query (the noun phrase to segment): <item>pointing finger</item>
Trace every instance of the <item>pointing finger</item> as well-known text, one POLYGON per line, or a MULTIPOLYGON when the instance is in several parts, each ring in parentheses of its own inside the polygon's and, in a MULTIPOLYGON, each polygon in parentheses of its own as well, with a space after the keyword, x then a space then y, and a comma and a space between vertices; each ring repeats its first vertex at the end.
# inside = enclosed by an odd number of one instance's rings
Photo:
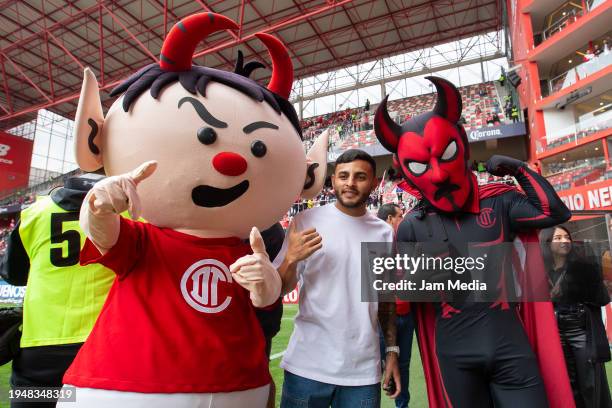
POLYGON ((130 173, 130 175, 136 185, 137 185, 142 181, 152 175, 155 171, 158 165, 157 161, 147 161, 138 167, 130 173))

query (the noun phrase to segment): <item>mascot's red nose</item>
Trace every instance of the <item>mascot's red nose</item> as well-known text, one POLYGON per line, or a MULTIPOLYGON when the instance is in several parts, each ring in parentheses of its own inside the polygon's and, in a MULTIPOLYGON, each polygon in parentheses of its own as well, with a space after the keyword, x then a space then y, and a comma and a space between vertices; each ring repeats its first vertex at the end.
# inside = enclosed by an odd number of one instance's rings
POLYGON ((212 160, 213 166, 217 171, 224 175, 231 176, 238 176, 242 174, 246 171, 247 167, 247 163, 245 159, 240 155, 235 153, 229 152, 221 152, 216 155, 212 160))

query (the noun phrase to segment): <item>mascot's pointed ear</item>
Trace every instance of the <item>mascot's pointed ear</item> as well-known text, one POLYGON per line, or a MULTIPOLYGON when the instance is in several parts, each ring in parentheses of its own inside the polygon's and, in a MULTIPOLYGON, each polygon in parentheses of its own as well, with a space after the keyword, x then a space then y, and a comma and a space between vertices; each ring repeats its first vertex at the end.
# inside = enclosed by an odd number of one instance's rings
POLYGON ((319 136, 307 154, 307 165, 305 183, 301 195, 302 199, 311 199, 317 196, 322 189, 325 181, 327 166, 327 157, 329 138, 329 129, 327 129, 319 136))
POLYGON ((98 170, 103 166, 101 144, 101 136, 104 119, 97 80, 93 72, 88 67, 84 71, 84 77, 79 101, 76 113, 74 129, 75 149, 76 161, 78 165, 82 170, 90 172, 98 170))

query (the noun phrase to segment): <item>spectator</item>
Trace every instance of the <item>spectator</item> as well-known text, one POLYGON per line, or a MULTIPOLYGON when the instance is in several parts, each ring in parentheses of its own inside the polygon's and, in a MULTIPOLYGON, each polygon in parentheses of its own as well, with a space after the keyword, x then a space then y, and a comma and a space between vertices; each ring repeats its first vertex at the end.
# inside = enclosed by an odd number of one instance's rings
POLYGON ((362 130, 369 130, 369 123, 370 117, 369 119, 369 114, 366 110, 362 116, 362 130))
POLYGON ((584 247, 573 241, 569 230, 561 225, 541 231, 540 241, 551 287, 551 297, 553 302, 566 363, 572 389, 577 407, 612 407, 612 401, 603 362, 610 361, 610 352, 601 315, 600 307, 609 303, 610 298, 602 280, 601 270, 597 263, 584 247))
POLYGON ((367 98, 365 104, 364 108, 365 112, 369 112, 370 110, 370 103, 369 98, 367 98))
POLYGON ((511 110, 511 114, 512 122, 515 123, 519 121, 519 112, 517 107, 515 106, 517 105, 513 105, 511 110))
POLYGON ((497 98, 493 99, 493 112, 495 113, 499 113, 500 111, 499 102, 497 98))
POLYGON ((603 49, 598 45, 600 44, 595 44, 594 46, 594 50, 593 52, 595 56, 598 56, 603 53, 603 49))
POLYGON ((337 157, 332 182, 338 201, 334 204, 314 208, 297 216, 290 227, 278 257, 273 261, 282 278, 284 294, 294 289, 299 279, 301 290, 309 296, 299 296, 299 313, 295 319, 294 330, 281 364, 285 371, 281 408, 291 408, 309 406, 316 400, 316 407, 357 407, 367 405, 374 408, 380 407, 380 365, 379 342, 376 326, 379 320, 387 345, 386 366, 383 384, 386 389, 392 376, 398 387, 393 398, 400 393, 401 382, 398 367, 398 349, 395 336, 395 305, 391 303, 367 303, 361 301, 361 283, 354 273, 361 268, 361 242, 393 242, 393 231, 391 227, 367 212, 366 204, 371 192, 376 188, 375 161, 365 152, 352 149, 337 157), (324 251, 313 250, 309 257, 290 255, 301 252, 300 245, 309 250, 321 247, 321 238, 324 251), (308 234, 307 239, 299 239, 297 230, 308 234), (350 321, 350 329, 338 331, 338 327, 345 327, 350 321))
POLYGON ((395 191, 398 199, 398 203, 401 203, 403 200, 403 192, 405 191, 398 186, 397 185, 395 191))
POLYGON ((500 119, 497 113, 494 112, 492 115, 492 123, 495 124, 500 124, 500 119))
POLYGON ((506 103, 505 107, 505 111, 506 119, 511 118, 513 105, 511 101, 512 100, 507 100, 506 103))

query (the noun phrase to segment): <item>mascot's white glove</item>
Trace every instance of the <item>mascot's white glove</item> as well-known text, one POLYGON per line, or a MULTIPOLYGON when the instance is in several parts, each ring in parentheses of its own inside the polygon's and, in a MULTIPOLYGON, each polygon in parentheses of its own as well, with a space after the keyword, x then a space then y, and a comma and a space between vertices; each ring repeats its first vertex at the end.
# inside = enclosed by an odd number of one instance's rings
POLYGON ((265 244, 259 230, 254 226, 250 234, 250 244, 254 254, 244 256, 239 259, 230 266, 230 270, 234 279, 243 287, 250 292, 250 299, 255 307, 263 307, 271 305, 280 297, 282 284, 281 277, 270 261, 266 251, 265 244))
POLYGON ((95 184, 85 197, 80 213, 80 225, 87 236, 103 254, 115 245, 118 239, 120 231, 120 213, 128 210, 133 220, 140 218, 141 206, 136 187, 143 180, 150 176, 157 169, 157 162, 150 161, 144 163, 131 172, 121 175, 108 177, 95 184))

